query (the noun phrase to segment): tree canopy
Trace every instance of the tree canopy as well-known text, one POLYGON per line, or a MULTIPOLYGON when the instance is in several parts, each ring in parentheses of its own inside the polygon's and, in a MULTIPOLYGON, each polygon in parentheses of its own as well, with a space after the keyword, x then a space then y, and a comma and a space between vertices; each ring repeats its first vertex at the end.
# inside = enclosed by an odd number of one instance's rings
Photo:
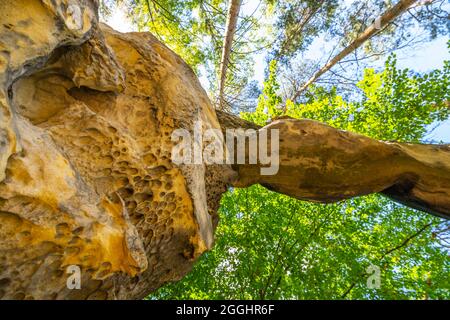
MULTIPOLYGON (((259 93, 252 79, 255 69, 255 62, 262 54, 269 60, 276 59, 287 68, 280 68, 277 72, 284 78, 289 79, 286 90, 292 93, 299 89, 303 82, 315 73, 322 63, 327 63, 333 54, 349 46, 358 35, 375 22, 377 18, 397 2, 391 1, 361 0, 349 1, 324 0, 314 1, 260 0, 243 3, 239 12, 236 30, 232 43, 225 83, 226 110, 239 112, 241 108, 252 106, 259 93), (302 59, 303 54, 309 49, 314 40, 319 38, 334 45, 332 50, 324 53, 313 62, 302 59)), ((212 100, 216 102, 220 91, 221 65, 222 52, 229 1, 221 0, 191 0, 187 1, 175 0, 102 0, 103 14, 107 15, 118 6, 126 10, 131 20, 139 31, 150 31, 177 53, 202 77, 212 100)), ((366 60, 377 59, 395 50, 416 45, 449 33, 448 5, 445 0, 417 1, 403 14, 387 24, 376 36, 366 40, 362 46, 351 58, 339 62, 339 72, 334 69, 327 73, 326 81, 340 89, 346 85, 345 79, 354 75, 354 64, 365 66, 366 60)))

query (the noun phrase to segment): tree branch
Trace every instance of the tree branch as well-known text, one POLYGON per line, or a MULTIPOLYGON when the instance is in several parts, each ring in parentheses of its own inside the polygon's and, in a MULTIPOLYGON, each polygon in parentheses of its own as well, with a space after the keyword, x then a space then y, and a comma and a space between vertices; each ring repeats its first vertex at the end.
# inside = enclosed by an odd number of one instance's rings
POLYGON ((360 47, 373 36, 383 30, 386 26, 416 3, 419 0, 400 0, 396 5, 386 11, 378 18, 376 22, 370 26, 352 42, 340 52, 329 62, 318 71, 299 89, 296 92, 291 99, 293 101, 299 97, 304 91, 322 75, 333 67, 337 63, 360 47))

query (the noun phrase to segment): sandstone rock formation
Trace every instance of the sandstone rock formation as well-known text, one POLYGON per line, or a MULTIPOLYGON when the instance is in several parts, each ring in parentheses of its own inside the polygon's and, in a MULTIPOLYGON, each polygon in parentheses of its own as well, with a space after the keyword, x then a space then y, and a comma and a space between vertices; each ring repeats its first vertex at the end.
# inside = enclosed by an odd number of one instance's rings
POLYGON ((0 299, 140 299, 168 281, 178 280, 188 272, 198 256, 212 247, 220 197, 229 185, 244 186, 257 183, 301 199, 328 202, 374 192, 382 192, 403 203, 445 217, 450 217, 450 146, 405 145, 376 141, 307 120, 279 119, 268 126, 280 129, 280 171, 274 176, 259 175, 260 165, 175 165, 171 160, 173 130, 179 128, 192 129, 197 120, 201 120, 202 130, 238 127, 258 128, 231 115, 216 113, 193 72, 180 58, 148 33, 119 33, 98 23, 97 0, 0 0, 0 299), (78 265, 82 270, 81 289, 68 289, 66 267, 78 265))
MULTIPOLYGON (((237 187, 244 187, 258 183, 274 191, 303 200, 324 203, 330 203, 372 193, 381 193, 402 204, 446 219, 450 219, 450 145, 428 145, 378 141, 358 134, 336 129, 316 121, 291 119, 287 117, 274 121, 260 130, 278 129, 280 138, 279 149, 280 165, 277 173, 273 175, 259 175, 261 165, 244 164, 232 166, 238 173, 238 179, 232 183, 237 187)), ((229 116, 218 111, 221 124, 226 127, 236 127, 236 123, 228 123, 229 116)), ((238 126, 247 126, 241 120, 238 126)), ((267 143, 271 145, 270 135, 267 143)))
POLYGON ((219 127, 210 103, 193 73, 182 60, 149 34, 120 34, 98 25, 96 3, 92 1, 2 1, 0 7, 1 34, 1 117, 0 208, 0 293, 1 298, 69 299, 74 298, 139 298, 166 281, 178 279, 188 271, 195 259, 212 245, 214 215, 209 213, 207 203, 213 201, 225 190, 226 176, 231 170, 207 170, 204 166, 176 167, 170 162, 171 132, 176 127, 190 127, 193 121, 201 118, 206 126, 219 127), (69 265, 78 265, 83 269, 82 289, 67 290, 65 268, 69 265))

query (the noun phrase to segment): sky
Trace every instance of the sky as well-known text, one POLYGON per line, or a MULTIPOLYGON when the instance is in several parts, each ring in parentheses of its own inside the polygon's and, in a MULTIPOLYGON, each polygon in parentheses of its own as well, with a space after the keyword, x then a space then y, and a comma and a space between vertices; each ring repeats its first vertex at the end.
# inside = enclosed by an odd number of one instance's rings
MULTIPOLYGON (((448 37, 440 37, 420 46, 420 48, 406 49, 396 51, 399 68, 407 68, 419 72, 428 72, 434 69, 442 68, 444 60, 450 60, 450 55, 447 46, 448 37)), ((136 27, 130 21, 123 10, 118 9, 114 11, 110 17, 105 22, 114 29, 123 32, 137 31, 136 27)), ((429 126, 430 130, 425 139, 434 143, 450 143, 450 119, 436 127, 436 123, 429 126)), ((326 42, 323 38, 318 37, 304 54, 302 58, 314 60, 317 57, 322 57, 330 50, 330 44, 326 42)), ((262 86, 266 64, 265 56, 267 52, 262 52, 254 57, 255 63, 255 72, 253 78, 262 86)), ((258 1, 244 1, 242 9, 244 13, 249 13, 253 12, 258 1)), ((381 68, 384 63, 384 58, 372 63, 371 67, 377 68, 381 68)), ((207 78, 200 76, 199 79, 203 86, 207 88, 207 78)), ((353 0, 344 0, 350 2, 353 0)))

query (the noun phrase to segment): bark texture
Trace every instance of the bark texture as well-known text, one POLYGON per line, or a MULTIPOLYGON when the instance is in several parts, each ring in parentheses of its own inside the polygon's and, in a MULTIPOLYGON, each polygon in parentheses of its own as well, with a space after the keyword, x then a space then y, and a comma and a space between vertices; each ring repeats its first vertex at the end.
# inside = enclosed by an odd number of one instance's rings
POLYGON ((185 275, 199 256, 213 245, 219 200, 228 185, 244 186, 257 183, 301 199, 328 202, 374 192, 383 192, 403 203, 449 217, 450 163, 448 146, 421 146, 386 143, 334 129, 313 121, 284 119, 273 122, 268 128, 280 128, 280 170, 276 176, 259 176, 259 165, 176 165, 170 160, 174 143, 170 136, 175 129, 184 128, 191 131, 197 121, 201 120, 200 131, 240 126, 258 128, 231 115, 218 113, 221 123, 194 73, 180 58, 148 33, 119 33, 98 23, 97 2, 92 0, 0 0, 0 299, 139 299, 169 281, 176 281, 185 275), (81 289, 67 288, 67 268, 70 264, 81 267, 81 289))

